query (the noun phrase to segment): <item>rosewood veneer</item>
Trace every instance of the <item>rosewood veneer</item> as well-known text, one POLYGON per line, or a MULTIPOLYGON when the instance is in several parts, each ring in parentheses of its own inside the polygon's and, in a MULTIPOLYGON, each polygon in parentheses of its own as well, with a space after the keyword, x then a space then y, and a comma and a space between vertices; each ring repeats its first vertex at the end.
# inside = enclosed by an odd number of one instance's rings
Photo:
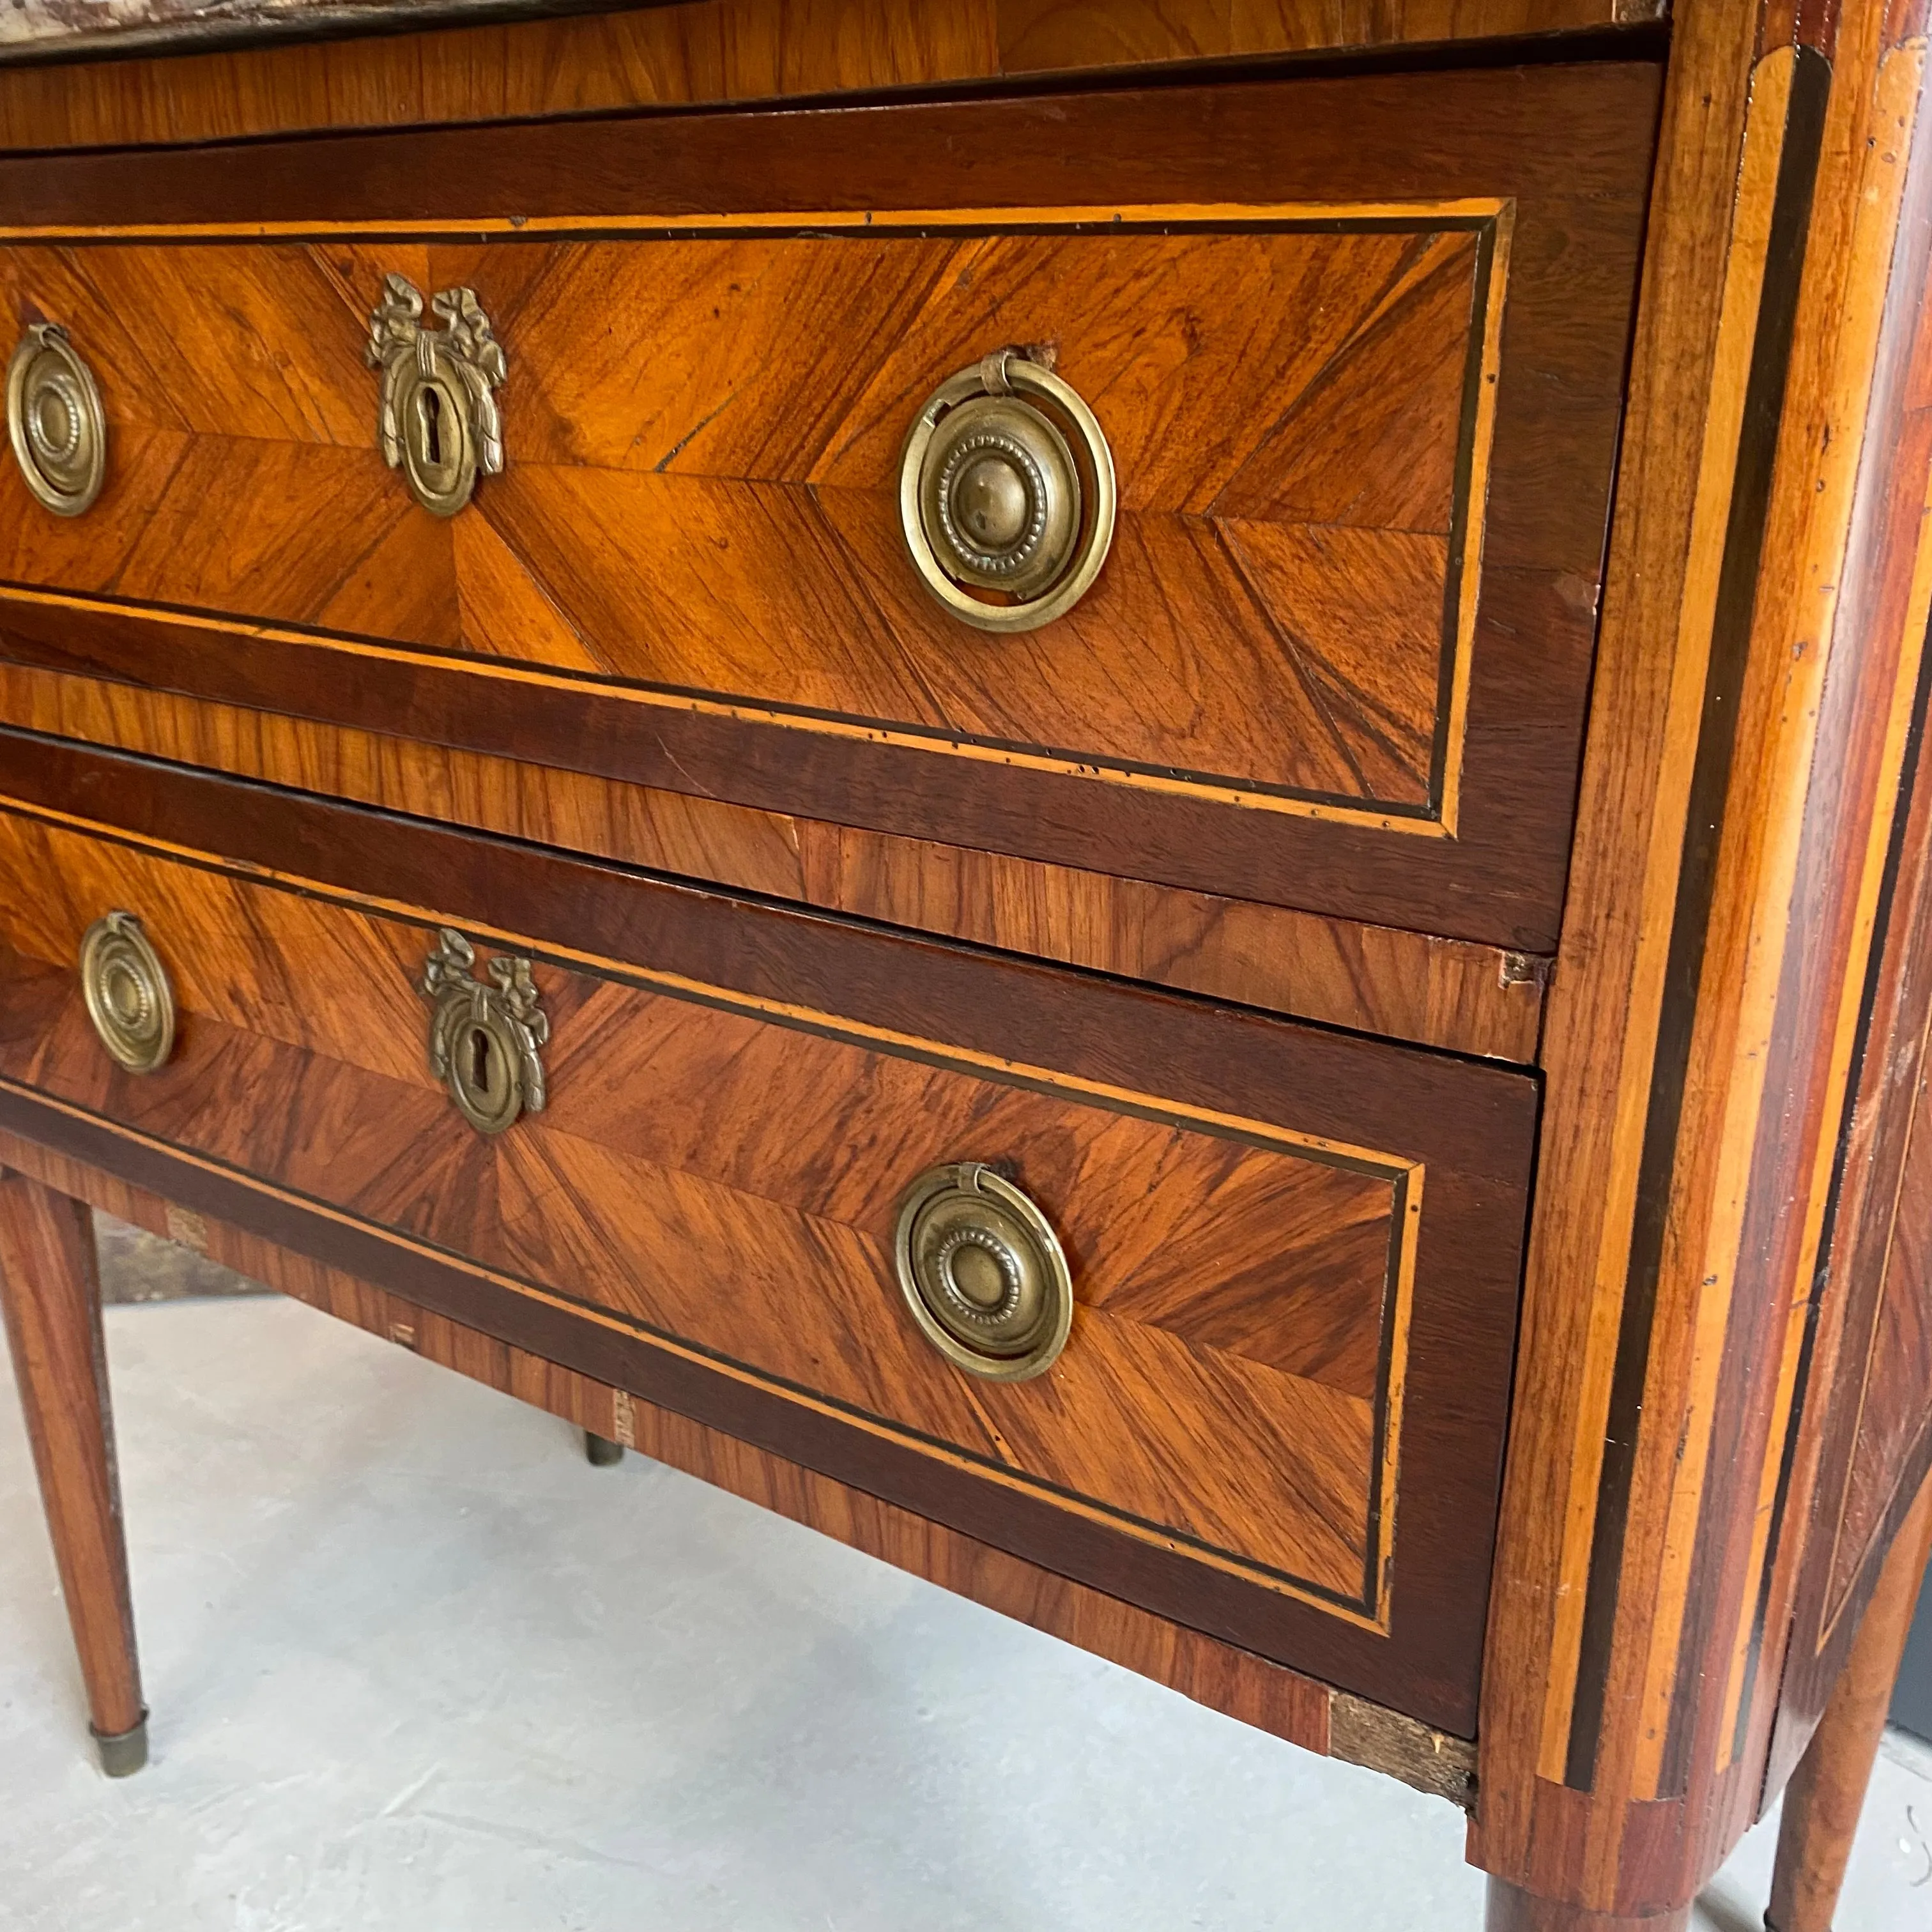
POLYGON ((1 29, 0 271, 13 458, 0 462, 0 1290, 104 1763, 136 1768, 146 1738, 84 1203, 167 1233, 331 1312, 1123 1663, 1300 1746, 1370 1764, 1465 1808, 1496 1932, 1673 1927, 1752 1819, 1785 1790, 1776 1932, 1826 1932, 1932 1516, 1932 1194, 1916 1130, 1931 1081, 1932 782, 1921 768, 1932 575, 1932 140, 1922 0, 1792 10, 1755 0, 1404 0, 1374 8, 1045 0, 713 0, 408 32, 405 8, 176 10, 81 34, 32 5, 1 29))

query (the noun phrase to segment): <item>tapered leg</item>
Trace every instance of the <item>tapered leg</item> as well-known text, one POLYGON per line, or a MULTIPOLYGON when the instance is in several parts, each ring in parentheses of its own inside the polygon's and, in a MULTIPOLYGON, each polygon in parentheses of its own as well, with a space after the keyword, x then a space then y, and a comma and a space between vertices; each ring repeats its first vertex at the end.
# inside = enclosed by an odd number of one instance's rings
POLYGON ((137 1771, 146 1760, 146 1711, 141 1697, 106 1376, 92 1224, 86 1206, 16 1174, 0 1171, 0 1302, 103 1768, 114 1777, 137 1771))
POLYGON ((623 1445, 591 1431, 585 1430, 584 1437, 586 1457, 592 1465, 601 1467, 616 1466, 622 1462, 625 1452, 623 1445))
POLYGON ((1773 1932, 1828 1932, 1932 1544, 1932 1480, 1928 1480, 1888 1552, 1847 1660, 1814 1736, 1786 1790, 1767 1927, 1773 1932))
POLYGON ((1658 1917, 1635 1918, 1607 1915, 1543 1898, 1492 1876, 1489 1881, 1485 1932, 1684 1932, 1690 1922, 1690 1906, 1658 1917))

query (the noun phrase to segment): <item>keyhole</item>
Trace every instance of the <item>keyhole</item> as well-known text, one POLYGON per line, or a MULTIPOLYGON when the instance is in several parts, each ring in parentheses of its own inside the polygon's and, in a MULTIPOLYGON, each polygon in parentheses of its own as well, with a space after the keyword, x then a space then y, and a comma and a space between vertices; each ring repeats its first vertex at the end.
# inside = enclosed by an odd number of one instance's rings
POLYGON ((440 442, 440 418, 442 401, 439 391, 433 387, 425 387, 418 392, 426 453, 430 465, 440 465, 442 460, 440 442))
POLYGON ((481 1029, 472 1030, 470 1039, 472 1059, 472 1084, 474 1091, 487 1094, 490 1090, 490 1066, 492 1050, 490 1036, 481 1029))

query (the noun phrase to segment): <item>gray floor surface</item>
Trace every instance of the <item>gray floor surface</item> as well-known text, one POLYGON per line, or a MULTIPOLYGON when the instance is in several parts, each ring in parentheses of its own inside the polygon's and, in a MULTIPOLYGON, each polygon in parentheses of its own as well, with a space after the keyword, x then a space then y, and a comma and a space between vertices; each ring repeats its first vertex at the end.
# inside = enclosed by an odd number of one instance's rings
MULTIPOLYGON (((1462 1865, 1460 1814, 1372 1774, 1319 1760, 656 1465, 592 1470, 562 1424, 295 1304, 271 1298, 113 1307, 106 1318, 155 1762, 137 1778, 112 1784, 92 1767, 82 1700, 10 1383, 0 1390, 0 1925, 8 1932, 1178 1932, 1186 1928, 1450 1932, 1480 1926, 1480 1881, 1462 1865)), ((1888 1742, 1859 1839, 1838 1932, 1932 1929, 1932 1753, 1895 1734, 1888 1742)), ((1740 1932, 1759 1924, 1775 1828, 1759 1827, 1706 1896, 1700 1926, 1740 1932)))

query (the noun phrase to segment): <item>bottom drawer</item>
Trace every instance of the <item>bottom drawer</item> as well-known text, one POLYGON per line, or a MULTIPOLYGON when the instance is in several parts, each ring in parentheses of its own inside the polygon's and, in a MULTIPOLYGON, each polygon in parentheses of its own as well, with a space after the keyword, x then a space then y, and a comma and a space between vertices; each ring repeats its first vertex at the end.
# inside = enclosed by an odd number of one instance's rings
POLYGON ((1527 1076, 782 910, 436 826, 23 738, 10 741, 0 822, 0 1123, 1104 1590, 1465 1735, 1473 1726, 1536 1098, 1527 1076), (143 940, 166 974, 175 1024, 158 1068, 130 1072, 103 1045, 162 1044, 143 1004, 143 940), (76 964, 92 928, 95 1021, 76 964))

